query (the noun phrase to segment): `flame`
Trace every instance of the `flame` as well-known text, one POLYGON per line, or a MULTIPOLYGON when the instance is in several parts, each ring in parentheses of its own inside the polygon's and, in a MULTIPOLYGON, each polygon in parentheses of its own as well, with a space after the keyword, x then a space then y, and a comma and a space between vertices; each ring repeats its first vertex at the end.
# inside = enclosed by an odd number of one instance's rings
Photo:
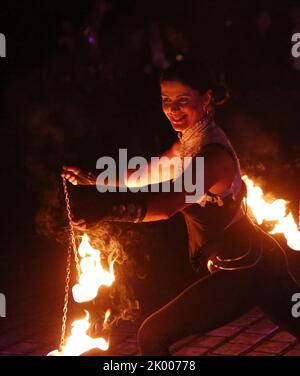
POLYGON ((283 233, 287 241, 289 247, 295 250, 300 250, 300 233, 291 212, 287 209, 286 205, 288 202, 282 199, 270 200, 267 201, 264 197, 264 193, 261 187, 256 184, 244 174, 243 179, 247 187, 247 206, 250 207, 251 211, 255 218, 258 224, 262 224, 263 221, 275 221, 274 228, 269 232, 272 234, 283 233))
POLYGON ((103 324, 103 328, 106 328, 107 326, 107 322, 111 314, 111 311, 108 309, 105 314, 105 316, 103 324))
POLYGON ((78 356, 87 351, 98 348, 99 349, 105 351, 109 348, 109 343, 105 339, 101 337, 97 338, 93 338, 87 335, 87 332, 91 325, 89 321, 89 314, 86 310, 86 315, 83 319, 72 322, 71 337, 67 338, 66 343, 60 351, 56 350, 47 355, 70 356, 78 356))
POLYGON ((114 265, 114 261, 111 262, 109 266, 109 271, 105 270, 102 266, 101 261, 101 254, 99 250, 93 248, 90 244, 88 235, 84 234, 80 246, 79 244, 78 252, 81 258, 80 265, 81 273, 78 284, 74 285, 72 290, 74 299, 77 303, 87 302, 93 299, 97 296, 100 285, 111 286, 115 279, 113 267, 114 265))
MULTIPOLYGON (((108 260, 109 264, 109 269, 108 271, 104 269, 101 263, 101 254, 99 250, 95 249, 90 245, 88 235, 84 234, 81 242, 79 246, 78 251, 80 258, 80 268, 81 272, 78 283, 74 285, 72 291, 74 300, 78 303, 86 302, 90 301, 96 297, 99 289, 101 285, 111 286, 115 280, 114 269, 114 264, 115 260, 108 260)), ((109 343, 103 337, 95 338, 90 337, 87 333, 91 325, 89 312, 85 310, 86 314, 84 319, 75 321, 71 324, 72 328, 70 337, 67 338, 64 346, 59 350, 55 350, 49 353, 49 356, 53 355, 60 356, 76 356, 95 348, 105 351, 109 348, 109 343)), ((106 329, 108 320, 111 314, 111 310, 107 310, 103 322, 103 329, 106 329)))

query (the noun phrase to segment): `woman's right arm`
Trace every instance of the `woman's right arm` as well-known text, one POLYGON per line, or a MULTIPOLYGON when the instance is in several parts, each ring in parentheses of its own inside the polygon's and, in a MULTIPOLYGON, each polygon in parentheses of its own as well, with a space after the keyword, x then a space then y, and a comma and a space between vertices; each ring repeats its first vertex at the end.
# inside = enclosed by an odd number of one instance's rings
MULTIPOLYGON (((120 181, 116 176, 115 179, 110 179, 110 186, 117 187, 121 187, 136 188, 146 186, 152 184, 158 184, 167 181, 173 180, 175 174, 175 170, 181 162, 179 155, 180 142, 176 141, 172 146, 158 157, 151 158, 151 161, 144 165, 138 165, 131 169, 127 169, 125 176, 125 181, 120 181)), ((101 174, 101 170, 92 173, 84 171, 74 166, 63 166, 63 170, 61 176, 65 178, 74 185, 96 185, 97 181, 97 175, 101 174)))
POLYGON ((150 161, 146 164, 142 166, 139 166, 139 168, 127 170, 127 178, 124 185, 130 188, 146 186, 152 184, 157 184, 173 180, 175 175, 175 170, 180 167, 181 161, 179 154, 180 146, 180 142, 176 141, 170 148, 160 155, 156 157, 152 157, 150 161))

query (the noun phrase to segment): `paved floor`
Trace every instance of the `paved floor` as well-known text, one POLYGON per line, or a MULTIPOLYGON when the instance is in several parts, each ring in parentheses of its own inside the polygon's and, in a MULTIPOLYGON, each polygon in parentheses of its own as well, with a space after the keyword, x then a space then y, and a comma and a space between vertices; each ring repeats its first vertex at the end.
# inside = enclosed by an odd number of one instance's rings
MULTIPOLYGON (((263 356, 273 356, 277 355, 294 356, 300 356, 300 341, 288 333, 280 330, 277 326, 263 316, 259 309, 255 309, 236 320, 225 326, 208 333, 204 336, 198 335, 194 335, 183 339, 172 346, 171 351, 173 355, 210 356, 232 355, 263 356)), ((0 344, 0 355, 38 355, 43 356, 55 348, 59 337, 55 338, 58 333, 53 332, 53 325, 41 325, 32 318, 26 334, 26 326, 22 327, 22 335, 16 335, 14 331, 9 330, 1 333, 0 344), (35 330, 28 334, 28 329, 33 326, 35 330)), ((137 348, 136 335, 138 324, 129 322, 122 322, 114 331, 111 339, 112 345, 109 354, 116 355, 133 355, 137 354, 137 348)))

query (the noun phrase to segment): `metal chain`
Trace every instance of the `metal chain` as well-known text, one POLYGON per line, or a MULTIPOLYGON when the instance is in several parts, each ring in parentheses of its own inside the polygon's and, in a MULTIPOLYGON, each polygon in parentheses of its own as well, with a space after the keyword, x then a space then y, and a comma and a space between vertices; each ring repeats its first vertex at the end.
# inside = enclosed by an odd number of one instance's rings
POLYGON ((66 324, 67 318, 68 305, 69 295, 70 282, 71 264, 72 246, 70 242, 68 249, 67 264, 66 274, 65 287, 64 305, 63 310, 62 324, 61 333, 60 348, 61 350, 65 343, 66 324))
POLYGON ((78 254, 75 237, 74 231, 72 223, 72 216, 70 206, 69 194, 68 193, 66 180, 63 176, 63 184, 65 200, 67 213, 69 223, 69 227, 70 239, 72 246, 75 260, 78 278, 79 278, 81 272, 80 270, 80 266, 78 254))
POLYGON ((65 284, 65 291, 64 302, 62 322, 61 335, 60 348, 61 350, 65 343, 66 322, 67 320, 68 305, 69 295, 70 284, 71 264, 72 248, 74 255, 78 277, 79 279, 80 273, 80 267, 74 231, 72 223, 72 217, 71 213, 69 197, 67 187, 66 180, 63 176, 63 184, 65 201, 69 224, 69 232, 70 238, 68 250, 67 261, 66 277, 65 284))

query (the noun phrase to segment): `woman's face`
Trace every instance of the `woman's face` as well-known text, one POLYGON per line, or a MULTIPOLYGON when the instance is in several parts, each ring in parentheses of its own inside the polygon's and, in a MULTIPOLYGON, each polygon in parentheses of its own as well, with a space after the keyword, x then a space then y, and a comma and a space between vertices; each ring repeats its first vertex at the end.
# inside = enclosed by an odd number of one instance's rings
POLYGON ((179 81, 161 81, 162 109, 176 131, 183 131, 195 123, 204 116, 206 107, 211 98, 211 90, 202 95, 196 90, 185 84, 179 81))

